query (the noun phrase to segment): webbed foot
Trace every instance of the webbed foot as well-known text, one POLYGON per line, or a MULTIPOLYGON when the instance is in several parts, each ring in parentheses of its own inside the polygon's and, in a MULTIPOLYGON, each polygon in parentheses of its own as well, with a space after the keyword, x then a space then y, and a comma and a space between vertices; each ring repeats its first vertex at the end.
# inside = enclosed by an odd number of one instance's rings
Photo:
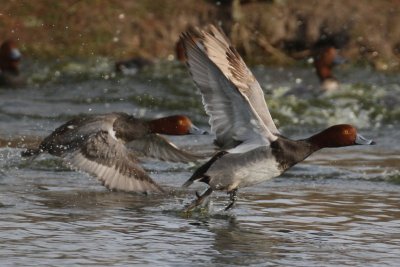
POLYGON ((237 189, 233 189, 232 191, 228 192, 230 195, 230 202, 226 208, 224 210, 226 211, 232 208, 235 204, 237 200, 237 189))
POLYGON ((207 198, 213 191, 213 190, 210 186, 204 193, 200 195, 197 191, 196 193, 196 197, 197 197, 192 203, 187 206, 186 207, 184 211, 186 213, 192 210, 203 203, 207 198))

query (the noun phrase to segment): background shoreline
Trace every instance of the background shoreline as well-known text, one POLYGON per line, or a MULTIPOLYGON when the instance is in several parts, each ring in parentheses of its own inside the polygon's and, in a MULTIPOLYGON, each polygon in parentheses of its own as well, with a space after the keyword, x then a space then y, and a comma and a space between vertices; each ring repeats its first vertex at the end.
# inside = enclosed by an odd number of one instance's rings
POLYGON ((9 1, 3 4, 0 13, 0 34, 3 39, 12 38, 18 41, 24 57, 35 60, 66 60, 76 58, 84 59, 98 57, 109 57, 118 60, 133 57, 141 57, 153 60, 171 60, 175 54, 175 45, 180 33, 190 26, 199 26, 212 22, 220 22, 238 50, 250 64, 277 65, 293 65, 300 60, 309 58, 309 49, 320 39, 327 37, 334 38, 343 55, 351 63, 358 65, 372 65, 375 69, 383 71, 398 71, 400 60, 400 2, 396 0, 374 1, 370 0, 354 1, 291 1, 287 0, 263 1, 192 1, 188 0, 152 1, 68 1, 56 2, 49 0, 40 1, 9 1))

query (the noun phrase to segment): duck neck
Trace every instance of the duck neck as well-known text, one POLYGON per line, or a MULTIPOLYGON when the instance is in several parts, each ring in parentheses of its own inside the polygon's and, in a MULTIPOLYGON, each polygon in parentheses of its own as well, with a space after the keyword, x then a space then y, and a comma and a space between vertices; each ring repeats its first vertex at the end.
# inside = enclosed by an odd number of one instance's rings
POLYGON ((318 133, 304 140, 305 141, 315 148, 317 150, 324 148, 331 147, 337 147, 331 144, 335 137, 330 134, 329 131, 325 130, 323 131, 318 133))
POLYGON ((0 60, 0 72, 13 74, 14 75, 19 75, 19 62, 17 61, 6 61, 0 60))
POLYGON ((274 155, 276 159, 279 163, 283 171, 291 167, 297 163, 303 160, 316 151, 320 149, 306 140, 291 140, 284 137, 279 137, 277 140, 271 143, 271 147, 274 155))
POLYGON ((332 73, 332 71, 331 67, 327 66, 321 66, 317 67, 317 74, 321 83, 328 79, 335 79, 332 73))

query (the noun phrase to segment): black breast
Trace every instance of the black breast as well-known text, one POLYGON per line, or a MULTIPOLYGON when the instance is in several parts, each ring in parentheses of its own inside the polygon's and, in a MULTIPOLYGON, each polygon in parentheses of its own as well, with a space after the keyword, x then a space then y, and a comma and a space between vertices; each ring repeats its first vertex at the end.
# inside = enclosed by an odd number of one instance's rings
POLYGON ((275 157, 282 171, 284 171, 288 169, 299 162, 304 160, 306 158, 316 150, 311 144, 304 140, 291 140, 284 137, 278 137, 277 140, 271 143, 272 153, 275 157))

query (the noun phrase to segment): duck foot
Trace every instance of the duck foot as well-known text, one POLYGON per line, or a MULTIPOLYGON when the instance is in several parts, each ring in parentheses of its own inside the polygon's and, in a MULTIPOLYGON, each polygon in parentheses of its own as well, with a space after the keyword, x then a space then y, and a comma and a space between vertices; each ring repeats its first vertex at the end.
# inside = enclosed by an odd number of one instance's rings
POLYGON ((186 213, 192 210, 196 207, 202 204, 206 199, 213 191, 213 190, 210 186, 204 193, 200 195, 197 191, 196 194, 197 199, 195 199, 192 203, 187 206, 186 207, 184 211, 186 213))
POLYGON ((232 208, 235 204, 237 200, 237 189, 233 189, 232 191, 228 192, 230 195, 230 203, 228 205, 224 210, 226 211, 232 208))

